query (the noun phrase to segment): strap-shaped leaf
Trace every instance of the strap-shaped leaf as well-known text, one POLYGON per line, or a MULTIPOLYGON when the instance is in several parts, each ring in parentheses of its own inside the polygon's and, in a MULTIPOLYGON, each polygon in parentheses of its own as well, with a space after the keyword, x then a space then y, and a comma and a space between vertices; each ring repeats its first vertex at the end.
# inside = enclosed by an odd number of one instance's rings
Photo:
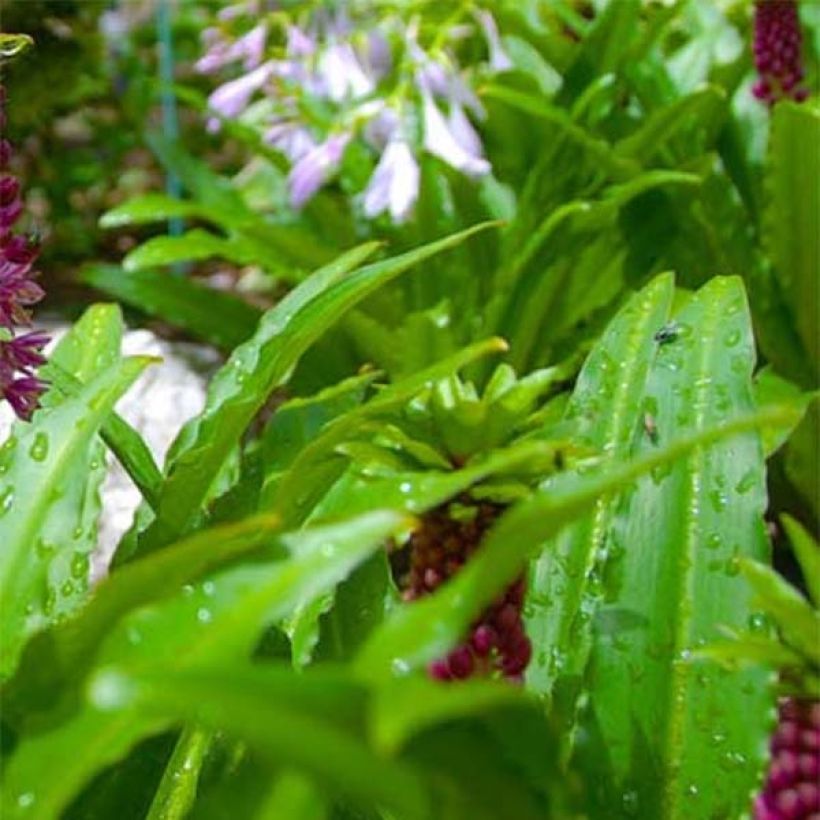
MULTIPOLYGON (((643 432, 639 424, 646 381, 658 348, 655 336, 667 322, 674 292, 672 275, 662 275, 633 297, 610 324, 588 358, 580 374, 566 412, 567 419, 574 422, 580 434, 580 442, 601 453, 604 464, 613 464, 630 454, 635 437, 643 432)), ((601 595, 600 587, 593 582, 606 556, 607 535, 618 499, 616 495, 603 497, 597 501, 593 514, 584 518, 547 545, 532 570, 529 596, 531 604, 528 631, 537 649, 527 676, 528 685, 541 694, 549 695, 558 676, 579 676, 586 664, 591 644, 590 615, 601 595)))
POLYGON ((229 351, 251 337, 261 314, 260 310, 231 295, 208 287, 189 279, 149 270, 127 271, 119 267, 108 265, 91 265, 81 271, 80 276, 84 282, 152 316, 161 318, 187 331, 197 337, 229 351))
MULTIPOLYGON (((734 672, 689 660, 692 651, 720 636, 720 626, 743 628, 751 616, 749 589, 740 575, 740 557, 764 558, 767 548, 762 516, 766 503, 764 460, 759 435, 750 432, 707 448, 695 448, 686 459, 638 479, 600 543, 609 555, 594 577, 606 602, 593 616, 595 642, 585 678, 587 708, 582 719, 588 739, 581 756, 589 782, 600 784, 590 792, 598 811, 606 804, 609 817, 737 817, 748 810, 749 796, 757 782, 770 722, 766 675, 753 670, 734 672)), ((737 278, 716 278, 698 292, 676 317, 676 338, 660 347, 644 393, 645 432, 636 439, 636 452, 651 452, 670 438, 697 433, 753 408, 751 377, 754 364, 754 346, 743 286, 737 278)))
POLYGON ((150 360, 142 358, 131 358, 112 366, 90 382, 77 397, 40 412, 32 423, 8 439, 2 449, 2 474, 0 486, 0 598, 3 602, 1 618, 3 640, 0 646, 0 677, 7 676, 14 668, 22 643, 28 635, 47 624, 50 613, 54 611, 54 596, 66 591, 50 589, 49 576, 55 561, 82 562, 82 576, 87 572, 87 547, 76 552, 74 539, 84 536, 84 506, 77 507, 76 481, 87 482, 82 468, 86 462, 89 444, 120 395, 125 392, 150 360))
POLYGON ((343 255, 338 261, 313 275, 264 316, 255 335, 233 353, 229 361, 213 380, 204 411, 184 428, 174 447, 170 470, 164 486, 156 519, 141 541, 140 549, 149 549, 163 545, 184 532, 193 524, 226 460, 247 426, 273 390, 284 381, 305 350, 354 305, 382 285, 424 260, 459 244, 488 225, 480 225, 396 257, 371 264, 346 275, 374 250, 374 242, 343 255))
POLYGON ((774 107, 767 179, 770 206, 764 218, 765 238, 777 275, 806 351, 809 355, 815 377, 820 366, 820 343, 817 330, 817 306, 820 301, 819 278, 820 262, 820 154, 816 149, 820 141, 820 113, 814 108, 786 101, 774 107))

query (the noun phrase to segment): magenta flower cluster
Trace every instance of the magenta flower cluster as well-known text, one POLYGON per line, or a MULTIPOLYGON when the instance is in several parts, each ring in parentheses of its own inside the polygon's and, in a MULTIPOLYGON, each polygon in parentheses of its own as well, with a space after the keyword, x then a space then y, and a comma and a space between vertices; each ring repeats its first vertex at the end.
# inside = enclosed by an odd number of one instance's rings
POLYGON ((785 698, 779 703, 779 723, 771 742, 771 762, 765 787, 754 803, 754 820, 820 820, 820 701, 785 698))
MULTIPOLYGON (((43 297, 44 291, 33 279, 33 264, 40 248, 34 239, 15 230, 15 226, 23 211, 19 180, 8 171, 13 149, 5 137, 0 137, 0 396, 9 402, 17 416, 29 420, 47 384, 36 376, 36 369, 45 362, 43 350, 49 339, 46 334, 36 331, 19 332, 19 328, 30 326, 30 314, 28 308, 43 297)), ((0 135, 5 131, 5 89, 0 85, 0 135)))
POLYGON ((801 53, 801 33, 797 1, 793 0, 758 0, 755 4, 755 17, 754 58, 759 77, 753 88, 754 96, 771 106, 784 97, 802 101, 808 96, 808 91, 801 83, 804 77, 801 53))

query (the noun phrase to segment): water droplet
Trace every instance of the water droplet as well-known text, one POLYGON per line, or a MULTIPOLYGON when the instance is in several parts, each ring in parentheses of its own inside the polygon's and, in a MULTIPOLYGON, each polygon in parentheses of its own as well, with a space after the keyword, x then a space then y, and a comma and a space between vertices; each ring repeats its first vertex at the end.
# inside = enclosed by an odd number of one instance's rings
POLYGON ((393 658, 391 664, 391 670, 394 675, 400 676, 407 675, 410 671, 410 666, 403 658, 393 658))
POLYGON ((204 595, 208 597, 214 596, 215 588, 215 584, 211 581, 207 581, 202 584, 202 590, 204 595))
POLYGON ((699 792, 697 785, 693 784, 689 784, 686 789, 686 795, 690 797, 694 797, 698 796, 699 792))
POLYGON ((412 484, 409 482, 402 482, 399 486, 399 491, 405 494, 411 492, 412 488, 412 484))
POLYGON ((722 539, 719 533, 713 532, 707 536, 705 543, 706 547, 712 550, 719 549, 722 544, 722 539))
POLYGON ((76 552, 72 558, 70 570, 72 575, 75 579, 82 580, 87 579, 89 568, 90 563, 88 554, 83 552, 76 552))
POLYGON ((723 744, 726 740, 726 735, 720 732, 714 732, 711 736, 710 741, 713 746, 719 746, 723 744))
POLYGON ((48 455, 49 443, 47 435, 43 432, 38 432, 35 436, 32 444, 29 450, 29 454, 33 460, 40 462, 44 461, 48 455))
POLYGON ((756 612, 749 615, 748 622, 749 627, 752 632, 766 632, 769 626, 769 622, 765 614, 761 612, 756 612))
POLYGON ((35 802, 35 796, 32 792, 27 792, 22 794, 18 797, 17 804, 19 808, 23 809, 27 809, 31 807, 35 802))
POLYGON ((35 544, 35 550, 39 558, 46 560, 53 554, 56 548, 55 545, 41 538, 35 544))
POLYGON ((740 341, 741 337, 741 333, 739 329, 735 328, 728 332, 724 338, 724 343, 726 347, 733 347, 737 345, 740 341))
POLYGON ((78 525, 73 531, 72 536, 75 540, 79 540, 83 535, 83 529, 81 525, 78 525))
POLYGON ((332 543, 325 543, 320 547, 320 552, 323 557, 328 559, 333 558, 336 553, 336 546, 332 543))
POLYGON ((717 512, 721 512, 727 507, 728 500, 725 494, 719 490, 713 490, 708 493, 708 496, 713 509, 717 512))
POLYGON ((623 793, 622 798, 622 806, 625 813, 631 816, 636 816, 638 812, 639 800, 637 791, 633 790, 630 790, 623 793))
POLYGON ((193 584, 184 584, 182 587, 182 592, 184 596, 189 597, 195 592, 193 584))
POLYGON ((8 513, 14 501, 14 488, 11 486, 7 486, 0 494, 0 517, 1 517, 8 513))
POLYGON ((49 586, 46 592, 43 603, 43 611, 46 616, 50 616, 53 612, 56 605, 57 597, 57 593, 55 587, 49 586))
POLYGON ((75 589, 74 585, 71 580, 66 580, 60 588, 60 592, 64 597, 68 597, 72 595, 75 589))
POLYGON ((209 623, 212 619, 212 614, 210 610, 204 607, 202 607, 197 610, 196 616, 198 621, 204 624, 209 623))
POLYGON ((753 488, 757 482, 757 474, 755 469, 751 468, 744 474, 735 487, 735 490, 740 494, 744 494, 753 488))
POLYGON ((740 560, 736 555, 731 558, 725 562, 725 571, 728 576, 733 577, 738 575, 740 571, 740 560))

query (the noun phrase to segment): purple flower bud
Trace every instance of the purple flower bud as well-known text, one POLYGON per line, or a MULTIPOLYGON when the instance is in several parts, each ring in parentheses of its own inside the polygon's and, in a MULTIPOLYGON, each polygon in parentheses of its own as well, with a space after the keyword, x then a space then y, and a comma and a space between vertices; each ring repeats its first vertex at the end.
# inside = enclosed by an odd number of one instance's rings
POLYGON ((39 398, 46 389, 48 384, 33 376, 24 376, 4 385, 0 382, 0 392, 9 403, 17 416, 22 419, 29 420, 39 403, 39 398))
POLYGON ((0 359, 10 370, 24 370, 30 368, 35 368, 45 363, 46 358, 42 355, 42 351, 51 339, 47 334, 37 331, 32 331, 4 342, 0 342, 0 359))
POLYGON ((801 102, 808 94, 807 88, 797 86, 803 75, 801 52, 801 33, 797 2, 793 0, 755 0, 755 37, 753 47, 756 66, 760 75, 752 90, 753 96, 771 105, 784 98, 790 98, 801 102))
POLYGON ((488 44, 489 56, 489 64, 492 70, 496 72, 500 72, 507 71, 513 68, 513 64, 503 47, 501 41, 496 23, 491 13, 487 11, 479 10, 476 14, 488 44))
POLYGON ((295 163, 316 147, 315 141, 306 128, 298 123, 292 122, 278 122, 271 126, 265 134, 264 139, 270 145, 283 153, 291 163, 295 163))
POLYGON ((364 212, 370 219, 388 210, 394 223, 400 223, 408 217, 417 199, 419 191, 420 173, 418 165, 407 143, 402 140, 394 140, 388 144, 372 176, 364 193, 364 212))
MULTIPOLYGON (((223 118, 228 119, 236 117, 247 107, 253 94, 262 87, 272 74, 274 68, 273 63, 268 62, 243 76, 219 86, 208 98, 208 106, 223 118)), ((208 127, 211 132, 219 129, 219 120, 214 118, 209 121, 208 127)))
POLYGON ((316 43, 314 38, 304 32, 298 26, 288 26, 287 31, 287 55, 292 58, 307 57, 312 55, 316 49, 316 43))
POLYGON ((301 208, 318 190, 330 175, 337 169, 345 149, 352 136, 348 133, 334 135, 302 157, 292 169, 288 177, 291 203, 294 208, 301 208))

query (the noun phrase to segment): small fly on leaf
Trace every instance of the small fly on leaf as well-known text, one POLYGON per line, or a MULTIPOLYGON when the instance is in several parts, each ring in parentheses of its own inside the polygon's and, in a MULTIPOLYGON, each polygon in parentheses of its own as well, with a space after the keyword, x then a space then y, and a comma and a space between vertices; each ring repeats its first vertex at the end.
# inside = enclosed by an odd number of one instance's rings
POLYGON ((658 444, 659 436, 656 422, 654 416, 645 412, 643 420, 644 429, 652 444, 656 445, 658 444))
POLYGON ((678 336, 680 332, 680 326, 676 321, 671 321, 666 324, 657 331, 654 335, 654 339, 658 344, 663 345, 673 342, 678 336))

